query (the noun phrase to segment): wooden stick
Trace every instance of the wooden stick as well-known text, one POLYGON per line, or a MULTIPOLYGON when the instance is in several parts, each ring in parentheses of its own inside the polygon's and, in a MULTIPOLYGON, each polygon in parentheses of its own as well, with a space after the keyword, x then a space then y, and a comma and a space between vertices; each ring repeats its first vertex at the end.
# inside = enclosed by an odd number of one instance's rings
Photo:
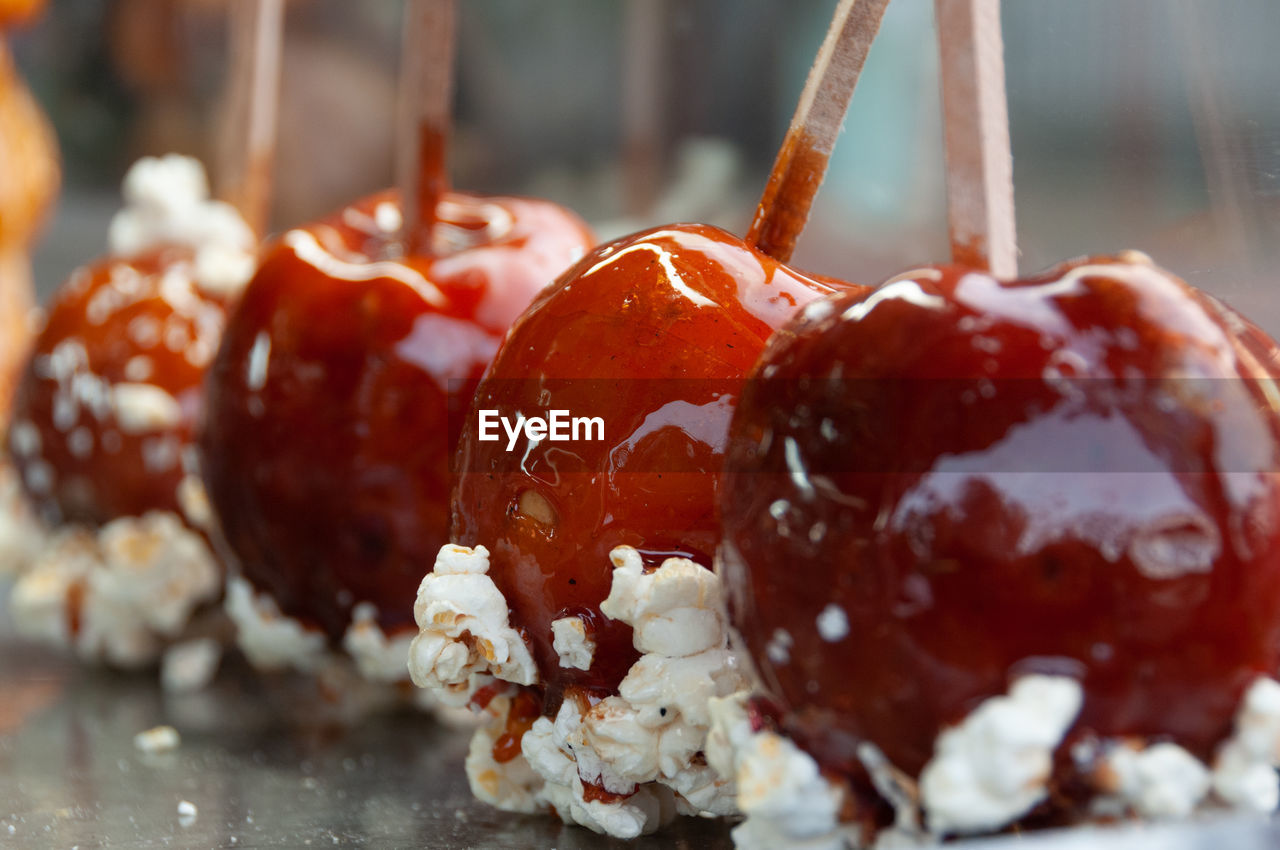
POLYGON ((403 212, 403 242, 408 253, 430 255, 435 253, 436 207, 448 187, 446 155, 452 120, 456 18, 456 0, 407 0, 402 45, 398 138, 397 143, 397 174, 403 212))
POLYGON ((1222 31, 1220 16, 1198 4, 1185 0, 1175 6, 1173 15, 1180 37, 1183 69, 1194 131, 1196 136, 1209 200, 1209 211, 1219 249, 1228 256, 1243 259, 1251 256, 1249 244, 1253 236, 1252 223, 1258 219, 1249 208, 1252 197, 1248 171, 1254 160, 1241 130, 1240 112, 1223 78, 1222 31))
POLYGON ((230 7, 230 77, 231 127, 230 142, 224 147, 225 161, 220 171, 221 195, 236 207, 257 235, 261 238, 269 227, 279 98, 284 6, 284 0, 235 0, 230 7))
POLYGON ((636 218, 647 218, 652 214, 661 180, 664 131, 663 95, 666 82, 664 55, 665 27, 670 13, 667 0, 627 0, 624 15, 622 106, 623 166, 626 214, 636 218))
POLYGON ((808 78, 746 238, 747 243, 782 262, 788 260, 807 221, 811 204, 824 177, 828 162, 870 47, 878 31, 888 0, 841 0, 808 78))
POLYGON ((999 0, 935 0, 939 45, 947 175, 948 209, 953 262, 986 270, 1001 278, 1014 278, 1018 270, 1010 139, 1009 135, 999 0))

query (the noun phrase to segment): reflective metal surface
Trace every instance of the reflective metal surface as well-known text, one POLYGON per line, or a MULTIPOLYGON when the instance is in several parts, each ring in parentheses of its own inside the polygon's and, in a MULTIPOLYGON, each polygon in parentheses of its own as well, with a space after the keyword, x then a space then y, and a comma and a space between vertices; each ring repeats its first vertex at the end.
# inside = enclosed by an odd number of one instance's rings
MULTIPOLYGON (((471 799, 461 767, 469 734, 407 710, 377 713, 355 720, 321 698, 310 681, 259 677, 231 658, 208 691, 180 696, 161 693, 152 674, 124 675, 82 668, 16 640, 0 617, 0 848, 259 848, 263 847, 454 848, 731 848, 727 823, 685 818, 653 837, 633 842, 613 841, 550 818, 514 816, 497 812, 471 799), (134 747, 133 735, 160 724, 171 724, 182 734, 176 751, 148 755, 134 747), (183 815, 184 801, 196 809, 183 815)), ((965 843, 966 850, 1200 850, 1258 850, 1280 846, 1280 830, 1273 821, 1223 819, 1193 825, 1078 831, 965 843)))

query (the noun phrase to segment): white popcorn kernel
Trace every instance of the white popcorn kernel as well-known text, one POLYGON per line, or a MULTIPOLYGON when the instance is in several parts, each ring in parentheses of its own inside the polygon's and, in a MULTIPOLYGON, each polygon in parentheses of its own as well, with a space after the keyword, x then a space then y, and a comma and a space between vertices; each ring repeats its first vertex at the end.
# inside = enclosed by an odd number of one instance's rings
POLYGON ((738 805, 748 818, 732 832, 737 850, 768 850, 779 847, 821 848, 825 850, 844 850, 850 843, 838 820, 842 799, 840 791, 823 778, 815 761, 786 738, 769 732, 762 732, 749 738, 739 753, 737 773, 738 805))
POLYGON ((344 635, 343 647, 355 662, 358 670, 364 678, 370 681, 391 683, 408 680, 409 676, 407 664, 413 635, 406 633, 388 636, 377 623, 377 608, 372 603, 363 602, 353 607, 352 621, 344 635))
POLYGON ((210 294, 233 296, 241 290, 253 276, 257 264, 255 255, 238 247, 227 247, 216 245, 204 245, 197 251, 194 269, 194 275, 202 290, 210 294))
POLYGON ((179 824, 184 828, 189 827, 195 823, 198 817, 198 809, 193 803, 183 800, 178 803, 177 809, 179 817, 179 824))
POLYGON ((181 422, 181 407, 176 398, 160 387, 141 383, 118 383, 112 386, 112 402, 119 427, 124 433, 135 434, 175 427, 181 422))
POLYGON ((587 635, 584 621, 578 617, 566 617, 552 621, 553 647, 558 655, 561 667, 583 670, 590 670, 596 646, 594 639, 587 635))
POLYGON ((197 474, 187 473, 179 483, 177 490, 177 501, 187 521, 197 528, 208 530, 213 528, 214 518, 212 506, 201 478, 197 474))
POLYGON ((1237 715, 1234 734, 1219 750, 1213 767, 1212 782, 1215 794, 1224 802, 1238 808, 1262 812, 1274 812, 1280 804, 1280 784, 1275 770, 1280 763, 1280 682, 1268 677, 1259 677, 1247 690, 1237 715))
POLYGON ((1275 769, 1280 760, 1280 681, 1260 676, 1247 690, 1238 709, 1233 735, 1220 745, 1211 769, 1176 744, 1164 742, 1144 746, 1142 741, 1105 742, 1073 752, 1078 764, 1092 767, 1093 782, 1104 795, 1094 801, 1094 810, 1101 812, 1134 812, 1146 818, 1182 818, 1209 806, 1212 800, 1238 810, 1268 813, 1280 807, 1280 782, 1275 769))
POLYGON ((146 754, 156 754, 174 751, 180 746, 181 740, 179 733, 172 726, 161 725, 139 733, 134 736, 133 742, 136 749, 146 754))
POLYGON ((521 740, 523 760, 542 781, 536 797, 542 804, 553 806, 566 823, 576 823, 598 832, 621 838, 632 838, 651 833, 670 821, 676 814, 674 796, 670 789, 660 786, 630 786, 615 792, 629 795, 615 802, 585 801, 584 796, 582 753, 575 751, 573 741, 582 729, 582 717, 577 706, 570 700, 565 700, 554 723, 546 718, 539 718, 521 740))
MULTIPOLYGON (((687 559, 669 558, 655 570, 644 573, 639 553, 631 547, 617 547, 610 556, 615 568, 610 595, 600 607, 605 614, 633 626, 635 647, 644 653, 620 683, 618 696, 602 700, 585 713, 581 728, 572 741, 582 773, 582 750, 589 749, 608 765, 618 786, 656 782, 672 787, 697 785, 690 773, 695 756, 703 750, 711 723, 707 702, 713 697, 725 697, 746 687, 746 679, 728 648, 728 632, 721 615, 722 602, 719 576, 687 559)), ((716 791, 726 799, 708 799, 711 810, 732 811, 732 788, 729 782, 720 782, 716 791)))
POLYGON ((20 420, 13 423, 9 431, 9 441, 12 452, 17 458, 29 458, 38 455, 42 448, 42 441, 39 428, 32 422, 25 420, 20 420))
POLYGON ((790 650, 794 641, 789 632, 781 628, 777 628, 770 637, 765 649, 767 657, 775 664, 789 664, 791 659, 790 650))
POLYGON ((449 544, 440 549, 433 571, 425 576, 420 586, 415 604, 415 618, 420 630, 411 643, 408 665, 411 677, 417 686, 443 691, 457 690, 468 686, 473 676, 490 674, 505 681, 526 685, 537 682, 537 669, 530 652, 521 635, 509 625, 506 599, 488 576, 488 551, 482 546, 473 549, 449 544))
POLYGON ((304 672, 313 672, 320 668, 327 658, 325 634, 309 628, 295 619, 283 614, 273 598, 265 594, 258 594, 247 580, 238 576, 230 576, 226 586, 225 611, 236 626, 236 644, 255 667, 265 670, 291 668, 304 672))
POLYGON ((154 375, 154 360, 148 355, 135 355, 126 362, 124 369, 124 375, 127 381, 142 383, 149 380, 154 375))
POLYGON ((43 460, 34 460, 27 463, 23 471, 23 479, 27 487, 32 493, 43 495, 51 492, 56 481, 56 474, 52 465, 43 460))
POLYGON ((1201 762, 1180 746, 1166 742, 1139 749, 1121 744, 1103 758, 1104 768, 1109 771, 1114 784, 1114 793, 1141 816, 1153 819, 1182 818, 1192 814, 1209 791, 1211 784, 1209 772, 1201 762))
POLYGON ((9 601, 15 631, 24 638, 45 644, 74 649, 70 612, 78 622, 83 604, 83 591, 87 574, 92 570, 97 559, 91 537, 87 532, 63 532, 52 539, 14 586, 9 601), (77 606, 73 612, 68 611, 69 604, 77 606))
POLYGON ((19 634, 74 650, 82 658, 132 668, 155 661, 167 644, 178 637, 197 609, 217 597, 221 581, 221 569, 202 537, 188 529, 174 514, 156 511, 143 516, 115 519, 96 531, 73 527, 54 536, 15 586, 10 605, 19 634))
POLYGON ((736 848, 812 848, 836 850, 862 846, 859 833, 839 822, 843 791, 821 776, 817 763, 788 740, 771 732, 753 732, 747 712, 748 689, 726 697, 709 699, 707 708, 712 721, 705 748, 708 765, 720 775, 736 778, 739 806, 746 818, 733 832, 736 848))
POLYGON ((708 700, 709 729, 704 751, 709 766, 722 776, 733 777, 737 774, 738 755, 742 752, 747 741, 754 733, 747 714, 746 703, 750 693, 747 689, 722 697, 714 697, 708 700))
POLYGON ((615 567, 610 595, 601 603, 600 609, 607 617, 629 623, 635 631, 634 644, 639 651, 673 657, 696 654, 712 647, 724 639, 725 628, 722 620, 719 579, 710 571, 687 559, 669 558, 659 569, 649 573, 644 572, 642 558, 636 549, 624 546, 615 548, 609 555, 615 567))
MULTIPOLYGON (((90 575, 90 593, 134 608, 154 631, 164 636, 176 636, 186 624, 197 606, 216 597, 220 588, 221 570, 202 538, 190 530, 173 513, 153 512, 139 519, 123 518, 108 523, 99 530, 98 541, 107 569, 90 575)), ((93 617, 89 616, 86 623, 92 625, 93 617)))
POLYGON ((86 460, 93 454, 94 440, 92 432, 86 426, 78 426, 67 436, 66 445, 68 450, 72 456, 79 460, 86 460))
POLYGON ((920 775, 919 788, 929 830, 936 834, 965 834, 996 829, 1018 818, 1044 799, 1054 751, 1080 711, 1083 695, 1079 682, 1069 677, 1033 675, 1015 681, 1008 695, 986 700, 961 723, 940 733, 933 756, 920 775))
MULTIPOLYGON (((160 157, 143 157, 133 164, 126 174, 122 187, 122 193, 126 203, 132 206, 142 206, 178 208, 209 198, 210 190, 205 171, 197 159, 174 154, 160 157)), ((124 247, 112 245, 114 251, 125 251, 124 247)))
POLYGON ((823 641, 834 643, 840 641, 849 635, 850 629, 848 618, 844 609, 832 602, 821 611, 816 620, 816 627, 823 641))
POLYGON ((222 657, 222 645, 214 638, 200 638, 176 644, 165 651, 161 661, 161 685, 167 693, 191 693, 204 689, 214 678, 222 657))
POLYGON ((109 228, 109 245, 112 253, 127 256, 143 252, 163 244, 177 244, 190 247, 196 253, 195 274, 201 287, 212 294, 235 295, 254 273, 256 237, 233 206, 210 198, 208 183, 202 166, 197 160, 172 154, 159 158, 146 157, 135 163, 125 177, 123 192, 126 204, 113 218, 109 228))
MULTIPOLYGON (((516 758, 504 763, 497 762, 493 756, 493 748, 505 732, 512 697, 504 693, 494 697, 485 708, 483 725, 474 732, 465 764, 466 774, 473 794, 479 800, 502 810, 530 814, 538 811, 543 807, 537 795, 543 781, 531 768, 525 758, 516 758)), ((544 717, 534 723, 550 723, 544 717)), ((523 737, 528 742, 530 732, 523 737)))

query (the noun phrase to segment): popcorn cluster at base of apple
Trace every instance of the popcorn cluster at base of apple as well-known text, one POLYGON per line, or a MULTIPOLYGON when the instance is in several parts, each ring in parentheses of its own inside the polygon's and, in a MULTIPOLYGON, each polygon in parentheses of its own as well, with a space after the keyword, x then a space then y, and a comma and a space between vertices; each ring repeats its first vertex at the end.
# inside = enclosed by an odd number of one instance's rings
MULTIPOLYGON (((236 644, 256 669, 267 671, 289 669, 304 673, 317 673, 330 666, 341 664, 348 658, 362 679, 370 683, 394 684, 408 680, 407 660, 414 634, 407 631, 389 635, 378 625, 376 606, 364 601, 353 607, 351 623, 342 637, 340 653, 333 648, 322 631, 282 612, 269 594, 259 592, 242 575, 228 577, 224 609, 236 628, 236 644)), ((420 707, 430 708, 431 700, 419 699, 420 707)))
POLYGON ((139 518, 127 517, 111 521, 96 531, 78 526, 50 534, 34 561, 16 582, 10 601, 16 631, 23 636, 68 649, 81 658, 124 667, 144 666, 158 659, 166 646, 181 636, 197 610, 218 597, 221 581, 221 570, 203 538, 170 512, 153 512, 139 518))
MULTIPOLYGON (((484 707, 486 722, 474 737, 466 769, 476 797, 501 809, 524 812, 552 809, 564 819, 619 838, 651 833, 677 814, 735 814, 734 788, 701 758, 710 724, 708 701, 746 688, 746 678, 729 648, 718 576, 688 559, 669 558, 656 569, 646 572, 638 550, 618 546, 610 555, 614 569, 610 594, 600 606, 605 615, 633 627, 635 647, 642 653, 614 694, 591 704, 568 692, 554 717, 538 717, 523 735, 518 757, 496 759, 493 746, 507 734, 510 692, 537 682, 536 668, 521 635, 510 625, 506 600, 487 575, 487 551, 451 545, 442 549, 434 572, 423 579, 415 609, 420 631, 409 660, 414 682, 456 702, 505 680, 511 687, 484 707)), ((589 663, 590 641, 580 619, 563 617, 554 625, 563 663, 589 663)))
POLYGON ((938 734, 933 757, 920 774, 919 794, 929 830, 940 835, 969 834, 997 829, 1028 812, 1047 795, 1047 784, 1053 769, 1053 753, 1078 715, 1084 698, 1079 682, 1068 677, 1033 675, 1017 679, 1006 696, 987 699, 959 724, 938 734))
POLYGON ((1280 682, 1268 677, 1259 677, 1246 689, 1231 736, 1217 748, 1212 765, 1206 765, 1182 747, 1170 742, 1147 743, 1137 740, 1092 742, 1073 748, 1072 757, 1104 795, 1093 804, 1098 811, 1131 812, 1147 819, 1182 819, 1200 810, 1217 806, 1244 812, 1272 813, 1280 806, 1280 779, 1275 771, 1280 764, 1280 682))
MULTIPOLYGON (((1016 822, 1046 797, 1053 769, 1053 756, 1076 720, 1084 695, 1079 683, 1070 677, 1033 675, 1016 680, 1008 695, 985 700, 960 723, 939 734, 933 756, 916 783, 896 769, 869 743, 858 751, 875 787, 897 812, 895 825, 874 838, 876 848, 894 842, 925 843, 945 837, 995 831, 1016 822)), ((1216 809, 1270 814, 1280 805, 1280 681, 1260 676, 1247 690, 1238 709, 1234 734, 1220 745, 1210 768, 1180 746, 1166 741, 1084 739, 1073 745, 1070 753, 1077 769, 1101 795, 1091 801, 1090 817, 1105 820, 1133 815, 1148 820, 1173 820, 1216 809)), ((733 831, 738 850, 780 846, 839 849, 868 846, 859 827, 839 821, 845 793, 838 782, 823 777, 816 761, 783 736, 769 730, 753 731, 745 707, 748 692, 710 701, 711 727, 705 752, 710 766, 738 782, 738 804, 747 819, 733 831)))
POLYGON ((236 644, 255 668, 262 670, 292 669, 304 672, 314 672, 326 662, 328 654, 325 635, 282 613, 272 597, 257 592, 247 580, 239 576, 230 576, 227 580, 224 609, 236 628, 236 644))
MULTIPOLYGON (((751 692, 745 691, 708 701, 711 723, 706 752, 708 764, 721 775, 733 778, 738 787, 738 804, 746 819, 731 831, 736 850, 769 850, 778 846, 805 850, 860 850, 865 847, 914 847, 925 842, 925 835, 916 827, 917 813, 899 811, 897 823, 869 843, 859 824, 842 822, 841 814, 847 803, 846 790, 823 775, 817 761, 786 737, 766 729, 754 730, 746 708, 751 692)), ((868 765, 868 770, 879 788, 879 765, 868 765)))
POLYGON ((408 680, 407 661, 412 641, 417 634, 407 630, 389 636, 378 624, 378 608, 367 601, 356 605, 352 613, 352 621, 343 638, 342 647, 354 662, 361 676, 372 682, 399 682, 408 680))

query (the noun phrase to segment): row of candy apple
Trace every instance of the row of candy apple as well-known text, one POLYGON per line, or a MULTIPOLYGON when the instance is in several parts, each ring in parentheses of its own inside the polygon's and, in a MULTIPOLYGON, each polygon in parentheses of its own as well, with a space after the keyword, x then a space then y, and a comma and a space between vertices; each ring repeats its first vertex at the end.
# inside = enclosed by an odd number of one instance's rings
POLYGON ((91 267, 55 303, 16 402, 12 439, 28 493, 54 521, 101 525, 156 509, 180 514, 181 465, 155 475, 156 433, 172 433, 176 449, 192 443, 204 387, 203 473, 222 533, 246 579, 284 614, 341 641, 359 603, 369 603, 387 635, 406 627, 420 574, 443 543, 483 544, 494 553, 490 574, 531 646, 546 689, 614 689, 635 658, 627 628, 599 613, 611 581, 610 551, 619 544, 708 563, 720 543, 733 620, 783 712, 778 722, 834 770, 859 780, 855 744, 870 739, 903 771, 919 773, 938 732, 980 698, 1004 692, 1011 669, 1031 657, 1072 659, 1087 690, 1079 728, 1101 735, 1169 736, 1205 757, 1222 737, 1250 678, 1274 672, 1276 643, 1275 414, 1268 392, 1275 345, 1246 321, 1137 256, 1073 263, 1024 281, 1001 281, 979 269, 929 266, 871 290, 799 274, 750 243, 703 225, 669 225, 596 248, 545 290, 541 284, 590 248, 590 237, 573 216, 544 203, 449 193, 431 197, 430 245, 405 252, 395 196, 373 198, 315 225, 291 231, 267 250, 223 331, 224 298, 195 281, 198 258, 190 247, 167 245, 91 267), (492 449, 464 430, 452 508, 446 421, 451 403, 513 411, 578 406, 571 387, 551 403, 532 394, 540 381, 760 377, 735 407, 698 394, 696 381, 637 384, 633 392, 585 401, 622 436, 558 480, 535 471, 548 447, 532 448, 532 473, 487 474, 492 449), (960 464, 953 474, 865 475, 858 468, 930 470, 998 448, 1035 455, 1063 446, 1089 455, 1144 450, 1152 472, 1137 483, 1089 476, 1033 484, 960 464), (610 466, 611 450, 643 428, 666 435, 661 451, 693 453, 709 474, 690 479, 610 466), (569 610, 592 624, 597 650, 587 671, 559 665, 550 624, 569 610), (966 401, 881 379, 987 379, 994 391, 966 401), (827 640, 813 624, 830 603, 841 610, 851 642, 827 640), (795 642, 785 664, 767 646, 779 629, 795 642), (477 395, 450 393, 450 383, 483 377, 477 395), (191 355, 219 335, 221 348, 206 377, 210 353, 191 355), (120 420, 121 405, 142 415, 135 428, 120 420), (1186 663, 1189 635, 1205 652, 1186 663), (1138 390, 1123 396, 1114 386, 1138 378, 1138 390), (1186 376, 1243 380, 1175 383, 1186 376))

